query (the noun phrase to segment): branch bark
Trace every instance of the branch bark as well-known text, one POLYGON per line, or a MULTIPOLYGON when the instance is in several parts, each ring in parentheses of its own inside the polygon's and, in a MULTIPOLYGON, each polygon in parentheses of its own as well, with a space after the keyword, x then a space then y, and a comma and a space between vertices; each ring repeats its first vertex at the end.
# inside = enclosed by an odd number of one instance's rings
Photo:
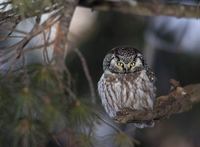
POLYGON ((64 70, 65 66, 65 51, 67 47, 68 39, 67 37, 69 30, 71 20, 76 7, 78 4, 79 0, 65 0, 63 13, 60 21, 58 25, 56 38, 54 48, 54 52, 55 66, 58 70, 62 72, 64 70))
POLYGON ((200 90, 200 84, 194 84, 183 87, 180 86, 177 81, 171 79, 171 83, 174 88, 173 89, 168 95, 158 97, 155 102, 154 110, 150 111, 138 111, 127 109, 126 108, 117 113, 117 116, 113 119, 118 123, 133 123, 144 122, 148 122, 153 120, 156 121, 168 118, 173 114, 175 114, 187 111, 191 109, 194 104, 200 101, 200 93, 199 88, 200 90))
POLYGON ((196 18, 200 17, 200 10, 198 4, 196 5, 186 5, 179 3, 171 3, 151 2, 146 2, 131 0, 115 0, 117 1, 103 0, 99 1, 97 0, 93 0, 93 2, 92 2, 88 0, 84 0, 79 4, 82 6, 92 8, 93 10, 104 11, 115 11, 132 14, 136 15, 149 16, 158 16, 162 15, 167 16, 184 17, 189 18, 196 18))

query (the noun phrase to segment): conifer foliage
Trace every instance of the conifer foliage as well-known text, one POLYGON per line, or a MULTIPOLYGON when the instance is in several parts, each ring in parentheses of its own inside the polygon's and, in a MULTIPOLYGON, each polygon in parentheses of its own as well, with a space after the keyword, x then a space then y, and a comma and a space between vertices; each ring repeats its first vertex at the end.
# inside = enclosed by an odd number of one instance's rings
POLYGON ((64 0, 8 0, 0 2, 0 42, 1 46, 0 53, 0 64, 1 68, 0 87, 0 146, 15 147, 30 147, 59 146, 92 146, 92 142, 91 137, 93 133, 92 129, 96 121, 94 113, 89 103, 76 96, 71 87, 71 84, 65 71, 63 52, 66 48, 66 36, 68 32, 68 28, 76 5, 78 1, 64 0), (26 54, 36 50, 42 55, 42 62, 39 64, 34 64, 26 61, 33 60, 32 54, 28 55, 26 54), (23 23, 29 20, 32 22, 28 29, 23 28, 23 23), (59 29, 66 27, 64 30, 59 29))

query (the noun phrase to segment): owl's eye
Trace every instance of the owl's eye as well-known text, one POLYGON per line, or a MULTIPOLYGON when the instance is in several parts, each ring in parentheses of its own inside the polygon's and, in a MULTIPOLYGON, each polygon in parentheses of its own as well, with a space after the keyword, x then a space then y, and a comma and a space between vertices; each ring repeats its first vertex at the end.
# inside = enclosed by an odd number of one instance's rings
POLYGON ((129 62, 129 68, 131 68, 135 66, 135 62, 131 62, 130 64, 129 62))
POLYGON ((122 62, 118 61, 117 64, 117 66, 124 67, 124 64, 122 62))

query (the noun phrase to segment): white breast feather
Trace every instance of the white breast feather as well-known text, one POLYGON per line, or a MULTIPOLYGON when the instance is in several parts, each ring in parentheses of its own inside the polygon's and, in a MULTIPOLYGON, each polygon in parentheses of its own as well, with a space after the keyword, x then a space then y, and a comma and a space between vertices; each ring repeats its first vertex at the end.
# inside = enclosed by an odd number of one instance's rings
POLYGON ((138 110, 153 109, 153 105, 155 96, 155 88, 153 84, 149 79, 147 75, 145 70, 142 70, 138 77, 136 79, 128 81, 125 76, 122 78, 118 78, 117 74, 109 73, 104 73, 98 83, 98 91, 102 101, 103 107, 104 105, 106 112, 110 115, 108 116, 112 117, 116 116, 116 112, 120 111, 123 108, 130 108, 134 110, 138 110), (116 77, 113 81, 109 81, 108 78, 110 76, 116 77), (126 80, 122 79, 125 78, 126 80))

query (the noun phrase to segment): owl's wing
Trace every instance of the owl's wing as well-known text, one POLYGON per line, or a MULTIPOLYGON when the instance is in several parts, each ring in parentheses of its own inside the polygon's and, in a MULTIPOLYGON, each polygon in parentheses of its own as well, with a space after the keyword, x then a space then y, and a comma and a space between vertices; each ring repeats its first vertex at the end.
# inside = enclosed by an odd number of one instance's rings
POLYGON ((150 69, 152 68, 149 68, 147 65, 146 67, 147 75, 150 81, 154 83, 155 83, 156 79, 154 72, 150 69))

